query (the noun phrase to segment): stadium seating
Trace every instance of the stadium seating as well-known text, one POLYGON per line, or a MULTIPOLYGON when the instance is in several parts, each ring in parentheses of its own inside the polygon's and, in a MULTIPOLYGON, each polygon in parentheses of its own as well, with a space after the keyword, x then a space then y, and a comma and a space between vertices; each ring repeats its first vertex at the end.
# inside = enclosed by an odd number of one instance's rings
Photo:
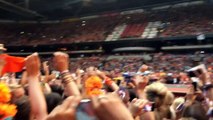
POLYGON ((70 22, 66 22, 50 24, 12 24, 1 24, 0 31, 0 42, 9 45, 34 45, 66 43, 81 42, 107 41, 116 40, 121 40, 127 38, 142 38, 146 39, 160 37, 170 37, 179 36, 196 35, 209 33, 213 33, 213 20, 212 13, 213 9, 212 6, 204 5, 205 6, 194 6, 182 8, 171 8, 168 10, 144 12, 145 13, 136 13, 125 15, 121 15, 106 17, 107 16, 86 20, 82 20, 70 22))
POLYGON ((145 26, 147 24, 129 24, 131 25, 127 25, 126 29, 124 31, 121 35, 121 38, 132 38, 130 37, 135 38, 136 38, 140 37, 143 32, 144 32, 145 26))

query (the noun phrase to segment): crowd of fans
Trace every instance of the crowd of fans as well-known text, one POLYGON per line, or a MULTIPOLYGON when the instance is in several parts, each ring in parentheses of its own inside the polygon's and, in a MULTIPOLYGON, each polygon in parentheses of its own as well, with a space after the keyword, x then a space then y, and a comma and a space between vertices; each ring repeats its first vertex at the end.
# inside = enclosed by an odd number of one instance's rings
POLYGON ((1 25, 0 32, 1 30, 0 36, 1 42, 10 45, 18 45, 25 44, 29 45, 48 44, 67 43, 80 42, 103 41, 111 34, 116 26, 122 25, 126 24, 127 26, 124 30, 120 37, 121 38, 140 38, 148 22, 161 21, 162 25, 158 27, 158 37, 182 36, 183 35, 195 35, 209 33, 213 33, 213 19, 211 15, 212 6, 204 5, 197 5, 199 6, 194 6, 175 8, 171 8, 167 10, 152 11, 140 13, 135 13, 127 15, 120 15, 108 16, 86 20, 78 20, 71 22, 58 23, 50 24, 17 24, 1 25))
POLYGON ((95 56, 83 58, 73 59, 69 60, 71 61, 72 71, 74 71, 78 68, 80 68, 84 69, 90 66, 94 66, 103 70, 105 70, 110 71, 115 69, 119 69, 120 72, 137 72, 137 71, 142 64, 146 64, 151 67, 148 69, 155 71, 153 72, 165 71, 169 73, 170 72, 179 72, 184 71, 188 69, 194 65, 192 61, 201 60, 207 67, 211 67, 212 59, 213 56, 210 54, 181 54, 177 55, 173 54, 155 53, 153 54, 144 55, 138 56, 139 55, 133 56, 135 55, 125 55, 105 56, 95 56), (182 63, 178 61, 180 61, 185 61, 182 63), (163 64, 158 64, 161 63, 163 64))
MULTIPOLYGON (((96 55, 91 57, 71 58, 68 54, 61 52, 55 52, 52 58, 44 58, 40 59, 39 54, 35 53, 24 58, 12 56, 4 54, 5 49, 1 43, 0 50, 0 71, 1 75, 0 80, 0 120, 32 120, 30 119, 39 120, 169 120, 213 120, 213 55, 200 53, 190 54, 176 54, 156 53, 136 55, 116 55, 110 56, 96 55), (179 95, 175 89, 185 88, 179 95), (172 85, 178 88, 171 90, 172 85), (12 69, 18 73, 12 72, 12 69), (21 67, 17 65, 21 63, 21 67)), ((140 13, 136 14, 110 17, 106 17, 84 21, 79 21, 46 25, 44 24, 17 25, 12 27, 9 25, 2 25, 1 31, 1 42, 11 45, 21 45, 27 43, 27 45, 47 44, 49 45, 59 43, 75 42, 94 41, 104 40, 108 34, 113 31, 114 27, 118 25, 127 24, 135 25, 152 21, 158 21, 167 22, 159 28, 160 35, 165 37, 172 36, 198 34, 195 32, 212 32, 212 27, 210 24, 212 19, 210 13, 212 8, 206 6, 196 10, 197 7, 177 8, 170 11, 155 11, 148 13, 140 13), (194 11, 197 14, 189 14, 194 11)), ((138 37, 140 33, 128 31, 125 33, 131 36, 121 35, 125 38, 128 37, 138 37), (137 36, 133 34, 137 33, 137 36)), ((142 26, 138 25, 137 29, 140 31, 142 26)), ((132 27, 130 30, 136 31, 132 27)))
POLYGON ((175 16, 171 17, 170 16, 171 20, 168 21, 170 22, 168 26, 165 30, 161 35, 163 37, 173 36, 177 36, 197 35, 202 33, 206 34, 207 33, 212 33, 213 31, 213 19, 211 15, 211 13, 212 7, 207 8, 209 7, 200 6, 199 9, 195 6, 190 7, 190 9, 184 8, 174 9, 170 11, 170 15, 175 14, 175 16), (196 14, 192 14, 194 13, 192 11, 196 12, 196 14))
MULTIPOLYGON (((3 100, 3 91, 2 84, 10 87, 11 100, 8 102, 15 105, 17 110, 14 114, 9 117, 15 120, 27 120, 32 119, 45 120, 65 120, 69 119, 76 120, 134 120, 162 120, 166 119, 175 120, 186 120, 190 119, 203 120, 211 120, 213 113, 212 109, 213 93, 212 94, 213 87, 212 85, 213 75, 212 71, 213 67, 213 58, 211 54, 179 55, 158 53, 147 55, 140 57, 138 55, 108 56, 70 59, 66 53, 56 52, 54 58, 42 59, 46 60, 42 65, 39 56, 35 53, 25 58, 25 66, 26 70, 22 72, 21 79, 17 79, 13 74, 9 73, 4 74, 1 78, 0 92, 2 93, 0 101, 3 100), (185 71, 199 64, 205 64, 206 69, 203 68, 200 73, 192 77, 185 71), (176 84, 179 86, 188 86, 180 97, 174 91, 170 91, 167 84, 176 84)), ((5 117, 0 106, 0 117, 5 117)), ((1 69, 4 65, 4 59, 1 57, 1 69)))

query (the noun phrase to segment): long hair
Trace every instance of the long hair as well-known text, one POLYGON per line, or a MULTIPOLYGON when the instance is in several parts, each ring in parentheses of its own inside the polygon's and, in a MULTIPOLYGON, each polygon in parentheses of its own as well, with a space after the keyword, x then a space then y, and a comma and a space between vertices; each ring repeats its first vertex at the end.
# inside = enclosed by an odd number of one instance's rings
POLYGON ((150 101, 155 103, 155 107, 160 107, 163 103, 164 97, 165 97, 168 90, 166 86, 163 84, 159 82, 155 82, 155 83, 149 85, 145 87, 144 91, 147 99, 150 101))

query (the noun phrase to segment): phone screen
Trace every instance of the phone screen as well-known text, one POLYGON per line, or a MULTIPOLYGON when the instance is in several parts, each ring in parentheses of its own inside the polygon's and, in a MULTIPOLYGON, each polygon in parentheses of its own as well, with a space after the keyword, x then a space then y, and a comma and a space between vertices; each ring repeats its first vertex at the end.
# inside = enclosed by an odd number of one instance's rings
POLYGON ((60 72, 58 71, 52 71, 52 74, 56 74, 55 75, 57 79, 60 75, 60 72))
POLYGON ((177 112, 178 111, 179 111, 183 110, 184 106, 184 103, 182 103, 180 104, 176 107, 177 112))
POLYGON ((154 111, 154 103, 149 103, 145 105, 143 109, 143 110, 147 112, 154 111))
POLYGON ((77 120, 98 120, 96 116, 95 115, 94 111, 92 107, 91 101, 89 99, 85 99, 83 100, 82 100, 77 108, 76 112, 76 116, 77 120))
POLYGON ((119 89, 118 94, 121 99, 124 99, 126 95, 126 94, 124 90, 120 90, 119 89))

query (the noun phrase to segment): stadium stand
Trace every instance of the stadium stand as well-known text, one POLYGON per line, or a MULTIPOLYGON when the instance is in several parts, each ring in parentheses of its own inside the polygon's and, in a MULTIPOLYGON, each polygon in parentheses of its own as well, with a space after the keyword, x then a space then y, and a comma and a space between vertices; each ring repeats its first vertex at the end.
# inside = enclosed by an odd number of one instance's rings
POLYGON ((177 8, 172 8, 168 11, 163 10, 159 11, 153 11, 141 13, 135 13, 128 15, 117 15, 109 17, 105 16, 98 18, 69 22, 50 24, 15 24, 1 25, 0 31, 1 31, 0 35, 1 42, 10 45, 19 45, 27 43, 28 45, 49 44, 63 43, 84 42, 105 41, 117 40, 125 38, 144 38, 169 37, 191 35, 205 34, 213 32, 213 19, 211 15, 212 7, 207 5, 200 6, 193 6, 177 8), (12 40, 14 42, 8 42, 12 40))

